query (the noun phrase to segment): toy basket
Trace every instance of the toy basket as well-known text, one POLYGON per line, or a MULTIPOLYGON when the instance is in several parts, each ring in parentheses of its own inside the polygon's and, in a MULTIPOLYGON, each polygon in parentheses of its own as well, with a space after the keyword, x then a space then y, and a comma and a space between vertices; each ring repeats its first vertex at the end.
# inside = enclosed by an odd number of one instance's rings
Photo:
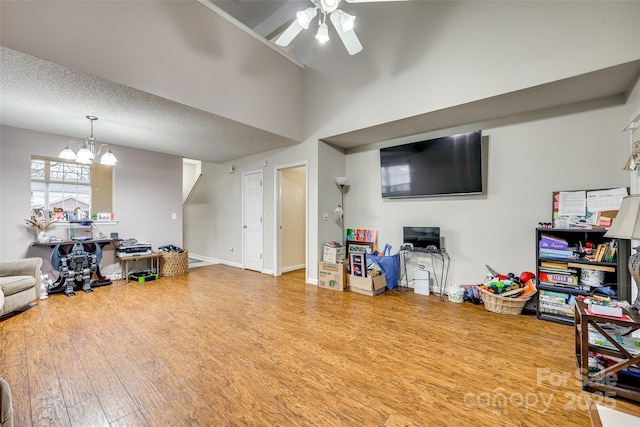
POLYGON ((182 253, 176 252, 163 252, 160 261, 160 276, 174 276, 186 274, 188 273, 188 250, 184 250, 182 253))
POLYGON ((535 292, 521 298, 515 297, 513 298, 496 295, 483 289, 480 289, 482 300, 487 311, 505 314, 519 315, 528 301, 535 293, 535 292))

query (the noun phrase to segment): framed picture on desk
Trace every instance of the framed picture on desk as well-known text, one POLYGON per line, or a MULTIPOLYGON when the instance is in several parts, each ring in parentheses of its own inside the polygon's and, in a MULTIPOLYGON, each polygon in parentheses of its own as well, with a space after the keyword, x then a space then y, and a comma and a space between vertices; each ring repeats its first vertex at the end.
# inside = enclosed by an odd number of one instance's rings
POLYGON ((77 215, 77 220, 89 220, 90 218, 90 210, 88 209, 79 209, 77 215))
POLYGON ((366 254, 362 252, 353 252, 349 254, 350 271, 352 275, 362 277, 366 277, 366 259, 365 261, 366 254))

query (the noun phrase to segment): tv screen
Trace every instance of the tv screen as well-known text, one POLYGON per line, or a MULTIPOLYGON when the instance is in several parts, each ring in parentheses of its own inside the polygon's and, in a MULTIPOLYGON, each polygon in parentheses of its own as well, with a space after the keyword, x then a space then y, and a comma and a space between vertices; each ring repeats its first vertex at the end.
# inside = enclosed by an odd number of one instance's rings
POLYGON ((418 197, 466 194, 477 194, 483 192, 482 171, 482 151, 481 130, 468 133, 444 137, 380 149, 382 197, 387 198, 418 197))
POLYGON ((440 249, 440 227, 411 227, 405 226, 403 229, 403 242, 412 244, 413 248, 426 248, 432 245, 439 249, 440 249))

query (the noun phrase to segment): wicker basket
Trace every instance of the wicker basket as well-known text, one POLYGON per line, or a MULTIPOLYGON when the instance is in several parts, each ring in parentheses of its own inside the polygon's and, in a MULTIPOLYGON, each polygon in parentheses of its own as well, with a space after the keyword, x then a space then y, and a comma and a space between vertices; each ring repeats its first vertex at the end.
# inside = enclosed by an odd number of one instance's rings
POLYGON ((186 274, 188 273, 188 250, 184 250, 182 253, 174 252, 163 252, 160 261, 160 276, 174 276, 186 274))
POLYGON ((535 293, 535 292, 525 297, 520 298, 516 297, 513 298, 496 295, 483 289, 480 289, 482 300, 487 311, 505 314, 520 315, 527 302, 535 293))

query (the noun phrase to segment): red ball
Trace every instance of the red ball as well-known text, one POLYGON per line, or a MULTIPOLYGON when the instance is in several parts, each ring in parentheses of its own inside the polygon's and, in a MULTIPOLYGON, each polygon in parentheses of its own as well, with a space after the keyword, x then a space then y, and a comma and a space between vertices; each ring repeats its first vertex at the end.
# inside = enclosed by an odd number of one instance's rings
POLYGON ((535 278, 535 274, 531 272, 526 271, 522 273, 521 272, 520 279, 523 284, 527 282, 527 281, 535 278))

